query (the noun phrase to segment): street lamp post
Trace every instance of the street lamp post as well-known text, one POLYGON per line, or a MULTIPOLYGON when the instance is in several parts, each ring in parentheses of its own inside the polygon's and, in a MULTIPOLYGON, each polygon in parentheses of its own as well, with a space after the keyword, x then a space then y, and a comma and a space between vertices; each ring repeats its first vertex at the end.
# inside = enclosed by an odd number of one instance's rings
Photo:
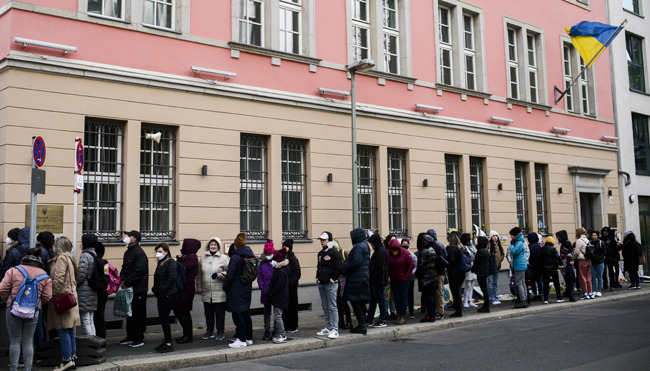
POLYGON ((372 60, 368 59, 361 59, 363 60, 355 61, 346 67, 351 76, 351 89, 350 93, 351 99, 351 131, 352 153, 352 203, 353 225, 353 229, 359 228, 358 209, 358 188, 357 151, 356 128, 356 108, 355 85, 355 76, 356 72, 365 72, 374 68, 375 64, 372 60))

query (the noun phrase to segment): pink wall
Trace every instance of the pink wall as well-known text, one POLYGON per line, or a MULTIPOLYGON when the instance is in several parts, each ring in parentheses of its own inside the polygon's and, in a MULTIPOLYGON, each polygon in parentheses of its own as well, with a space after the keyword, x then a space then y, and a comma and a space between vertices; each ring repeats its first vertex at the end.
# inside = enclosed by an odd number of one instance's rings
POLYGON ((190 27, 192 35, 205 37, 218 40, 223 40, 228 41, 232 39, 230 26, 232 14, 231 9, 231 4, 232 0, 210 0, 208 1, 192 1, 190 13, 191 22, 190 27))
POLYGON ((76 12, 78 9, 78 0, 20 0, 23 2, 47 7, 76 12))

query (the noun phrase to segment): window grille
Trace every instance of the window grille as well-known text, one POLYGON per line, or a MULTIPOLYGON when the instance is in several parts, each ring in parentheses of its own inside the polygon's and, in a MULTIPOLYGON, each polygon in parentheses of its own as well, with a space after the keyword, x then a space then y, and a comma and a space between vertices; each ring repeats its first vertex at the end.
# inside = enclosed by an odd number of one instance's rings
POLYGON ((459 170, 460 156, 445 154, 446 182, 446 203, 447 225, 448 230, 454 229, 462 232, 461 216, 460 189, 460 172, 459 170))
POLYGON ((282 216, 283 238, 307 238, 307 225, 306 162, 306 142, 299 140, 282 138, 282 216))
POLYGON ((357 167, 358 175, 358 214, 359 226, 367 230, 377 230, 377 214, 376 191, 376 184, 377 180, 376 173, 376 149, 371 147, 359 146, 357 153, 358 163, 357 167))
POLYGON ((388 149, 388 182, 389 204, 389 233, 400 236, 404 236, 408 235, 407 224, 407 197, 406 193, 407 189, 406 170, 406 151, 395 149, 388 149))
POLYGON ((251 240, 260 239, 266 239, 268 235, 267 224, 267 193, 266 189, 267 179, 267 153, 266 138, 260 136, 246 135, 242 135, 240 146, 240 230, 247 233, 247 238, 251 240))
POLYGON ((517 219, 517 226, 526 233, 528 233, 529 227, 528 217, 527 192, 527 180, 526 164, 521 162, 515 162, 515 185, 516 197, 517 219))
POLYGON ((480 228, 482 228, 485 223, 485 215, 483 191, 484 187, 483 174, 483 159, 481 158, 470 157, 470 189, 471 201, 472 223, 480 228))
POLYGON ((546 178, 547 166, 542 164, 535 164, 535 182, 536 194, 537 216, 537 221, 538 233, 544 235, 548 234, 548 219, 546 178))

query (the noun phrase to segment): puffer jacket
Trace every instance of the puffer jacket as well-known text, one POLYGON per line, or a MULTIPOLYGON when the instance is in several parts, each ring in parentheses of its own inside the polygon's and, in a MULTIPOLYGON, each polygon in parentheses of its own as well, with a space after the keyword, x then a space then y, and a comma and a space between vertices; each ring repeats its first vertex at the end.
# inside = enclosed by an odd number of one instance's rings
POLYGON ((542 249, 541 254, 541 259, 540 268, 544 271, 557 271, 562 263, 562 259, 559 254, 559 253, 555 247, 552 243, 546 243, 542 249))
POLYGON ((514 271, 527 271, 527 259, 526 248, 524 242, 524 237, 522 233, 519 233, 512 241, 510 248, 510 253, 512 257, 512 263, 514 271))
MULTIPOLYGON (((209 243, 204 253, 200 260, 198 270, 196 282, 196 289, 202 296, 203 303, 222 303, 226 301, 226 294, 223 288, 223 279, 212 279, 213 274, 226 274, 230 259, 226 254, 222 253, 221 248, 213 255, 209 251, 209 243)), ((221 241, 219 240, 219 246, 221 246, 221 241)), ((212 237, 211 240, 216 238, 212 237)))
POLYGON ((406 249, 400 246, 397 255, 395 255, 390 251, 394 249, 389 249, 388 254, 388 266, 390 281, 393 283, 402 283, 410 281, 414 265, 410 252, 406 249))
POLYGON ((94 256, 96 256, 95 247, 87 248, 82 250, 79 260, 78 272, 79 274, 77 281, 77 291, 79 299, 78 305, 80 312, 94 312, 97 308, 98 299, 97 294, 90 286, 88 281, 92 275, 95 268, 95 260, 94 256))
MULTIPOLYGON (((18 293, 20 287, 25 277, 22 274, 15 266, 14 268, 8 270, 0 285, 0 296, 1 300, 5 301, 7 308, 10 308, 12 303, 12 299, 15 299, 18 293)), ((49 277, 39 282, 39 293, 40 299, 37 307, 40 309, 42 305, 50 301, 52 297, 52 281, 49 277)), ((46 273, 42 268, 25 264, 21 264, 29 276, 33 278, 46 273)))
POLYGON ((586 259, 584 255, 586 251, 586 247, 589 243, 587 236, 583 234, 576 241, 575 246, 573 251, 573 255, 576 260, 582 260, 586 259))
MULTIPOLYGON (((2 277, 11 268, 20 264, 21 260, 25 255, 27 250, 30 246, 30 228, 25 227, 20 230, 18 237, 18 241, 12 245, 7 251, 2 266, 2 277)), ((41 254, 41 262, 43 263, 44 269, 49 276, 50 270, 49 260, 54 257, 49 255, 46 248, 41 246, 42 253, 41 254)))
POLYGON ((437 287, 439 278, 436 265, 437 255, 432 245, 427 245, 420 252, 418 262, 418 267, 416 273, 418 279, 421 284, 421 288, 428 287, 437 287))
POLYGON ((254 258, 255 256, 251 248, 245 245, 233 251, 233 252, 223 284, 223 288, 226 293, 226 310, 232 313, 239 313, 244 312, 250 309, 252 290, 252 283, 243 283, 240 278, 243 270, 244 259, 254 258))
POLYGON ((258 272, 258 276, 257 280, 259 289, 261 293, 260 298, 261 303, 265 305, 270 305, 266 298, 266 295, 269 289, 272 277, 274 273, 274 269, 272 264, 272 260, 269 260, 263 255, 259 257, 260 261, 258 272))
POLYGON ((475 273, 478 276, 488 276, 490 272, 490 259, 491 257, 487 247, 488 242, 486 237, 479 237, 477 244, 477 251, 476 256, 473 263, 471 271, 475 273))
POLYGON ((277 263, 273 269, 273 273, 270 282, 269 289, 266 294, 266 300, 268 304, 287 311, 289 304, 289 282, 290 268, 288 259, 285 259, 281 262, 277 263))
POLYGON ((154 278, 152 290, 153 294, 158 298, 165 297, 178 293, 178 289, 176 282, 178 271, 178 267, 175 261, 171 258, 168 257, 158 263, 157 267, 154 273, 154 278))
POLYGON ((369 300, 369 275, 370 253, 370 247, 366 239, 366 231, 362 228, 357 228, 350 232, 351 240, 354 246, 348 255, 346 263, 343 267, 343 273, 346 278, 343 295, 343 299, 351 301, 364 301, 369 300))
POLYGON ((602 240, 598 239, 596 241, 592 241, 593 246, 594 244, 595 251, 595 255, 591 260, 593 264, 598 264, 603 263, 607 254, 607 248, 605 244, 602 240))

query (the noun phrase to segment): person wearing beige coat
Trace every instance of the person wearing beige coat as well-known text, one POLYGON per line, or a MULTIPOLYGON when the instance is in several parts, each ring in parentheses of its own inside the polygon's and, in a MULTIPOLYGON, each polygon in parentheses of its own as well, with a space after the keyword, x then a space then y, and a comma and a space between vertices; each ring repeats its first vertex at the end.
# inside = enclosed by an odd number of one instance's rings
POLYGON ((222 243, 219 237, 211 237, 206 246, 205 251, 200 259, 196 282, 196 290, 202 297, 206 322, 206 332, 201 338, 205 340, 215 338, 214 329, 216 319, 216 330, 217 328, 216 340, 223 340, 225 337, 224 332, 226 304, 226 294, 223 288, 223 283, 230 259, 227 254, 223 253, 222 243))

